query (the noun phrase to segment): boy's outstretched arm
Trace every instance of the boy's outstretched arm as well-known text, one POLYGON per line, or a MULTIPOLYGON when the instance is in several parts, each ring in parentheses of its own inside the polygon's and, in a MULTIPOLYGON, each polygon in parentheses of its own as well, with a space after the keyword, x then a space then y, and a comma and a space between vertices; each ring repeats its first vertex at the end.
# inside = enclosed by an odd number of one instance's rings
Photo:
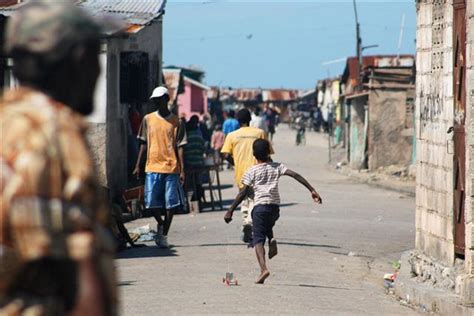
POLYGON ((316 203, 320 204, 322 203, 322 199, 318 193, 316 191, 309 183, 308 181, 299 174, 289 169, 288 168, 284 174, 293 178, 305 186, 311 193, 313 199, 316 203))
POLYGON ((245 199, 249 192, 250 189, 246 184, 239 192, 230 208, 226 213, 224 217, 224 219, 226 223, 230 223, 232 220, 233 213, 240 203, 245 199))

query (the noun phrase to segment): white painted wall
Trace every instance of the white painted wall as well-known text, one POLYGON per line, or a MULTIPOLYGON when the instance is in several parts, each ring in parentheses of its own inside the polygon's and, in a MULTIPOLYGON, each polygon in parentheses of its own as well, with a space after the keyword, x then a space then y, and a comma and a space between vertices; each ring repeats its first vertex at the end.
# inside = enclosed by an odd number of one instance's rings
POLYGON ((87 121, 91 123, 106 123, 107 98, 107 54, 104 52, 100 54, 99 59, 101 68, 101 72, 97 81, 95 93, 94 98, 94 112, 87 117, 87 121))

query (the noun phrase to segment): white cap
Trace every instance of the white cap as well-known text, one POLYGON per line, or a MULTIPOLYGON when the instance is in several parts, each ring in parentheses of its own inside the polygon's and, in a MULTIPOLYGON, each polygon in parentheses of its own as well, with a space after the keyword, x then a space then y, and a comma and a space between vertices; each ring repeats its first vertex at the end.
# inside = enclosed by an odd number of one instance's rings
POLYGON ((163 86, 160 86, 156 88, 153 90, 152 96, 151 94, 150 99, 157 98, 159 98, 165 95, 169 95, 168 89, 167 88, 163 86))

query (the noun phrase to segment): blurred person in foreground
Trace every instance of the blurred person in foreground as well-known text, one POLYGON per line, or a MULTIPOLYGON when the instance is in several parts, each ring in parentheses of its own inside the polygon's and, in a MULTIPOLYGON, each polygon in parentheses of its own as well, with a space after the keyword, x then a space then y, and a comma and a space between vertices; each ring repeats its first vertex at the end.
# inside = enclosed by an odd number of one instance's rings
MULTIPOLYGON (((255 140, 260 139, 266 139, 266 135, 263 130, 249 126, 251 119, 251 113, 246 109, 242 109, 236 114, 240 125, 239 129, 227 135, 221 152, 226 155, 226 159, 233 165, 235 166, 235 181, 240 191, 243 187, 242 178, 246 171, 256 164, 257 162, 253 154, 252 147, 255 140)), ((243 234, 242 239, 245 243, 251 243, 252 239, 252 221, 251 212, 254 206, 253 196, 250 192, 241 203, 241 211, 243 219, 243 225, 242 230, 243 234)), ((273 149, 270 145, 271 150, 271 154, 274 154, 273 149)))
POLYGON ((2 133, 0 156, 1 173, 0 182, 0 315, 113 315, 117 313, 112 239, 104 228, 109 215, 99 194, 93 164, 85 138, 87 125, 83 117, 93 111, 93 95, 100 68, 98 59, 101 28, 88 14, 68 2, 35 1, 26 5, 10 18, 7 28, 5 47, 7 53, 14 61, 14 74, 21 84, 17 90, 6 93, 0 104, 0 122, 2 133))

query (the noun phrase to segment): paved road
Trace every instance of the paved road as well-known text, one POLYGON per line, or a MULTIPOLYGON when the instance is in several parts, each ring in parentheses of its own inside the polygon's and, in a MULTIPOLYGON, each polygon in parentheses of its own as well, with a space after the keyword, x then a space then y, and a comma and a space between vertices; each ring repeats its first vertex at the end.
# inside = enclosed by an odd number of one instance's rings
MULTIPOLYGON (((157 249, 151 242, 147 248, 126 250, 117 259, 123 315, 194 314, 283 314, 344 315, 405 315, 416 314, 413 310, 401 305, 391 296, 386 295, 382 285, 383 273, 392 271, 391 262, 400 258, 400 253, 414 247, 414 199, 401 194, 359 184, 328 169, 326 165, 327 158, 326 139, 324 135, 308 133, 306 147, 293 146, 294 132, 281 126, 274 139, 276 154, 275 158, 306 177, 322 195, 324 204, 317 207, 313 205, 306 189, 290 178, 283 178, 280 187, 282 198, 281 217, 274 232, 279 242, 279 254, 268 263, 272 274, 263 286, 252 284, 259 272, 253 250, 247 249, 240 241, 240 221, 235 219, 230 225, 224 225, 223 212, 203 213, 196 216, 181 215, 176 218, 168 240, 175 246, 169 250, 157 249), (241 284, 237 287, 226 287, 220 282, 226 271, 233 271, 241 284)), ((235 187, 224 189, 224 198, 228 204, 236 193, 235 187)), ((141 219, 127 225, 133 227, 154 222, 150 219, 141 219)), ((223 172, 224 183, 231 184, 232 172, 223 172)))

